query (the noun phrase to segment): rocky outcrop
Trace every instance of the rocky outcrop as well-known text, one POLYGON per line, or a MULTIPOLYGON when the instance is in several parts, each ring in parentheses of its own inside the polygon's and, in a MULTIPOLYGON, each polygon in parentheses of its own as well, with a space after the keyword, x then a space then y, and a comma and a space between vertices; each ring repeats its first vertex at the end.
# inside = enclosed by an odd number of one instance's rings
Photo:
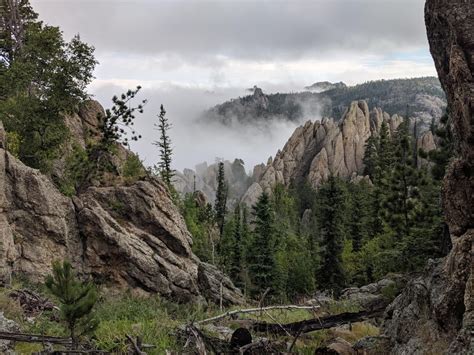
MULTIPOLYGON (((191 193, 196 190, 201 192, 205 195, 207 202, 214 203, 216 195, 217 187, 218 163, 208 165, 206 162, 196 165, 195 170, 189 169, 184 169, 183 173, 177 172, 173 178, 173 184, 176 190, 182 194, 191 193)), ((224 167, 225 178, 228 185, 228 202, 230 207, 237 203, 248 188, 251 179, 247 174, 245 170, 244 163, 241 159, 234 159, 233 163, 227 160, 223 161, 224 167)))
MULTIPOLYGON (((117 183, 90 187, 77 196, 70 198, 61 194, 51 180, 37 170, 27 167, 1 147, 0 150, 0 283, 9 283, 12 275, 23 275, 36 282, 42 282, 45 276, 51 272, 51 261, 69 259, 82 276, 91 276, 106 288, 115 291, 129 289, 139 293, 155 293, 183 302, 195 302, 216 301, 211 295, 222 295, 223 305, 242 302, 242 295, 222 273, 202 265, 191 249, 192 239, 183 219, 163 184, 156 178, 148 177, 134 183, 125 185, 117 183), (221 282, 203 282, 202 279, 221 280, 221 282)), ((89 123, 81 121, 82 127, 89 123)))
POLYGON ((276 184, 282 184, 288 187, 292 182, 299 183, 307 181, 314 187, 318 186, 332 174, 344 178, 349 179, 362 174, 364 169, 363 162, 366 141, 372 134, 378 134, 383 121, 387 122, 391 132, 394 132, 402 120, 401 116, 395 115, 391 116, 376 107, 370 112, 366 101, 354 101, 347 110, 338 124, 331 119, 323 118, 322 121, 308 122, 297 128, 282 150, 277 153, 274 159, 269 160, 267 165, 254 184, 248 189, 243 198, 244 202, 250 205, 254 204, 262 191, 269 193, 276 184))
POLYGON ((443 202, 446 221, 449 227, 453 247, 446 259, 430 262, 423 275, 410 283, 403 292, 386 311, 386 317, 383 329, 390 342, 392 353, 401 354, 430 353, 469 354, 474 352, 472 333, 474 329, 474 272, 472 257, 473 253, 474 223, 473 207, 474 203, 474 85, 474 8, 469 0, 427 0, 425 10, 425 17, 431 52, 443 87, 447 95, 449 112, 459 149, 458 159, 451 163, 443 184, 443 202))
POLYGON ((345 83, 344 82, 340 82, 332 83, 327 81, 323 81, 321 82, 317 82, 309 86, 307 86, 303 89, 319 93, 320 92, 322 92, 334 89, 343 89, 347 87, 345 83))
POLYGON ((370 310, 371 309, 378 309, 382 308, 395 298, 395 297, 406 283, 406 281, 403 275, 395 274, 389 274, 385 278, 373 283, 359 287, 352 287, 344 289, 341 294, 340 298, 346 300, 356 303, 364 309, 370 310))

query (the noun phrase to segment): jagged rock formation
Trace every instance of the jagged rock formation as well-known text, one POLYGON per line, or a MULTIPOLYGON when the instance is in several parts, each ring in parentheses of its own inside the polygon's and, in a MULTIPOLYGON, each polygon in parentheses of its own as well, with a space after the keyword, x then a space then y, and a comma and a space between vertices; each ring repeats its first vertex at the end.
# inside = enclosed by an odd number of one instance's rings
POLYGON ((471 1, 459 0, 426 0, 425 17, 431 52, 442 84, 448 99, 448 105, 459 150, 459 157, 450 165, 443 186, 443 202, 446 221, 449 227, 453 247, 446 259, 430 262, 423 275, 412 282, 387 310, 384 326, 385 334, 390 341, 389 349, 396 354, 434 353, 459 354, 474 354, 473 332, 474 328, 474 270, 473 266, 474 212, 474 111, 474 8, 471 1))
MULTIPOLYGON (((195 190, 200 191, 205 195, 207 202, 214 203, 216 195, 217 187, 218 163, 208 165, 206 162, 196 165, 195 170, 189 169, 184 169, 183 173, 177 172, 173 179, 173 183, 176 190, 182 194, 191 193, 195 190)), ((229 190, 228 191, 228 198, 229 206, 233 206, 238 201, 248 188, 252 178, 246 174, 244 163, 241 159, 236 159, 232 162, 228 161, 224 161, 224 171, 229 190)))
MULTIPOLYGON (((113 182, 107 185, 93 186, 77 196, 70 198, 62 195, 52 181, 37 170, 27 167, 5 150, 4 136, 0 134, 0 247, 0 283, 8 283, 12 275, 24 275, 36 282, 41 282, 50 271, 52 260, 70 259, 80 274, 92 276, 105 287, 114 290, 130 289, 140 293, 157 293, 178 301, 205 302, 205 298, 218 302, 215 295, 220 295, 220 283, 223 288, 223 304, 241 303, 242 297, 225 275, 201 263, 191 250, 192 239, 182 217, 163 184, 157 178, 149 177, 128 185, 113 182)), ((87 118, 94 117, 101 108, 97 103, 79 114, 80 121, 76 121, 77 133, 76 139, 80 139, 80 132, 85 132, 90 122, 87 118)))
POLYGON ((306 90, 317 92, 317 93, 327 91, 327 90, 338 89, 346 88, 347 87, 345 83, 343 82, 332 83, 327 81, 323 81, 321 82, 317 82, 311 85, 304 88, 306 90))
MULTIPOLYGON (((292 182, 299 183, 306 181, 316 188, 332 174, 347 179, 353 179, 363 174, 363 158, 367 139, 374 134, 378 134, 383 121, 387 122, 390 132, 394 132, 403 119, 401 116, 395 115, 391 116, 376 107, 370 112, 366 101, 354 101, 347 109, 342 119, 338 124, 331 119, 325 118, 321 121, 309 122, 297 128, 282 150, 277 153, 274 159, 270 159, 263 171, 254 177, 255 181, 246 192, 242 201, 248 205, 254 204, 260 194, 264 191, 270 193, 275 184, 282 184, 288 187, 292 182)), ((419 147, 426 151, 432 150, 435 146, 432 134, 428 130, 418 139, 419 147)))

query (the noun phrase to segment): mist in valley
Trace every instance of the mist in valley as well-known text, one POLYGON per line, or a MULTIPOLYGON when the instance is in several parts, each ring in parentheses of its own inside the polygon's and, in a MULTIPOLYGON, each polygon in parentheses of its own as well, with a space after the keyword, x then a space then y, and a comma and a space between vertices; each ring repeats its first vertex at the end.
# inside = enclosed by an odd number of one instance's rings
MULTIPOLYGON (((152 166, 159 161, 159 149, 152 143, 158 139, 158 133, 153 125, 157 122, 157 115, 160 111, 160 105, 163 104, 172 127, 169 132, 172 141, 173 153, 173 168, 181 171, 186 168, 194 169, 196 165, 203 162, 214 163, 216 159, 232 161, 236 158, 242 159, 248 172, 252 170, 255 165, 266 162, 268 158, 282 148, 295 129, 301 124, 308 120, 315 120, 319 118, 319 113, 314 109, 318 106, 313 102, 311 105, 301 102, 304 115, 298 122, 290 122, 282 117, 274 117, 263 121, 250 117, 243 123, 234 117, 226 124, 222 124, 207 111, 212 107, 230 99, 251 94, 246 88, 217 87, 213 89, 187 87, 165 84, 160 87, 144 87, 137 98, 136 102, 144 98, 148 100, 143 114, 139 115, 135 124, 135 129, 142 135, 142 139, 133 143, 131 147, 133 151, 137 152, 147 166, 152 166)), ((123 86, 112 84, 107 84, 92 86, 93 98, 100 102, 107 108, 111 103, 112 96, 123 92, 140 84, 130 82, 123 86)), ((296 86, 285 87, 276 85, 268 85, 271 91, 289 92, 296 91, 296 86)))

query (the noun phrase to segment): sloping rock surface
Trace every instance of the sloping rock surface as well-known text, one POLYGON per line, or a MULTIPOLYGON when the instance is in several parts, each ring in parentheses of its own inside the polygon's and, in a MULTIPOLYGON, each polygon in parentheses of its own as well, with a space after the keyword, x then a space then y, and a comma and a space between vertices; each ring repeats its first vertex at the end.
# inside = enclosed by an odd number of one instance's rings
MULTIPOLYGON (((150 177, 129 185, 95 186, 72 198, 64 196, 49 179, 37 170, 27 167, 5 150, 0 147, 0 283, 9 283, 13 275, 24 275, 34 281, 41 282, 50 271, 52 260, 69 259, 81 275, 90 276, 111 290, 131 289, 139 293, 155 293, 184 302, 191 301, 195 302, 216 301, 215 294, 225 305, 242 302, 242 295, 223 274, 202 265, 191 249, 192 239, 183 219, 163 184, 157 179, 150 177), (219 281, 202 283, 205 278, 219 281)), ((80 117, 82 126, 78 132, 85 131, 88 125, 94 125, 91 112, 86 110, 80 117)), ((0 146, 6 146, 2 140, 0 146)))

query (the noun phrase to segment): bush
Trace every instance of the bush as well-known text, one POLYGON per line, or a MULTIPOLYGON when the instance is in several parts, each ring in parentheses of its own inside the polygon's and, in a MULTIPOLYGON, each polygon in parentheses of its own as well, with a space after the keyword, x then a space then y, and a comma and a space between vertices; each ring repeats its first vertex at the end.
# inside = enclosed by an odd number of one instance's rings
POLYGON ((145 176, 145 170, 141 161, 138 155, 134 154, 130 154, 127 158, 123 167, 122 174, 125 179, 127 183, 132 183, 136 181, 145 176))
POLYGON ((14 156, 17 158, 19 158, 21 143, 21 136, 16 132, 6 132, 6 136, 7 144, 6 146, 8 151, 14 156))

